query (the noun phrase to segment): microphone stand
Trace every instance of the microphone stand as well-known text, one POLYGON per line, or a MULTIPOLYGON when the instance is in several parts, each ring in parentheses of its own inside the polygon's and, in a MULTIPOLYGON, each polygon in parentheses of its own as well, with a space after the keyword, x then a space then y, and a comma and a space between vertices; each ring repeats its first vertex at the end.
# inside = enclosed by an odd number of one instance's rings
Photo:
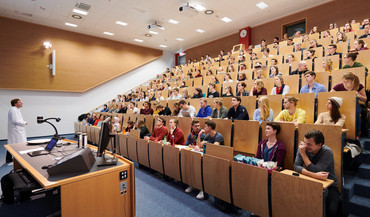
POLYGON ((59 140, 64 139, 64 137, 60 137, 58 133, 57 128, 50 122, 48 121, 51 120, 56 120, 56 122, 58 122, 62 119, 58 118, 49 118, 42 120, 38 120, 38 124, 39 122, 40 124, 45 122, 49 124, 53 127, 55 131, 54 138, 58 139, 59 140))

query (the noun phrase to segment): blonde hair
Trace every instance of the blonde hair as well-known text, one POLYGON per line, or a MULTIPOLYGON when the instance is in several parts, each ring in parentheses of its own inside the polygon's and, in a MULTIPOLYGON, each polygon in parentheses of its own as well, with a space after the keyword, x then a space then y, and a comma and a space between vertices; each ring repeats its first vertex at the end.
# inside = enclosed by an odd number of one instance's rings
POLYGON ((325 59, 324 61, 327 65, 329 67, 329 71, 332 71, 332 65, 333 63, 331 59, 325 59))
POLYGON ((264 121, 268 120, 267 119, 270 115, 270 105, 269 98, 265 96, 261 97, 260 96, 259 102, 260 100, 260 111, 261 119, 264 121))
POLYGON ((256 85, 257 89, 261 89, 260 90, 264 88, 264 83, 262 79, 258 79, 254 82, 256 82, 256 85))
POLYGON ((223 105, 223 101, 222 98, 216 98, 215 100, 214 98, 214 103, 219 104, 221 107, 223 105))
POLYGON ((360 83, 359 80, 358 76, 354 74, 351 72, 346 72, 343 76, 342 78, 346 80, 347 80, 353 81, 354 84, 353 89, 357 91, 359 88, 360 83))

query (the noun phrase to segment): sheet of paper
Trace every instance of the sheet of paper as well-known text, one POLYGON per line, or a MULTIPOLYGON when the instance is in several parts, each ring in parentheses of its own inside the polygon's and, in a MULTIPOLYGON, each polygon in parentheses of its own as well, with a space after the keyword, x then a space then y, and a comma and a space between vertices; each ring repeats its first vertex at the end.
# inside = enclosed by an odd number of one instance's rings
POLYGON ((31 149, 18 152, 21 154, 26 154, 30 152, 36 151, 40 151, 46 149, 42 147, 38 147, 38 148, 31 149))

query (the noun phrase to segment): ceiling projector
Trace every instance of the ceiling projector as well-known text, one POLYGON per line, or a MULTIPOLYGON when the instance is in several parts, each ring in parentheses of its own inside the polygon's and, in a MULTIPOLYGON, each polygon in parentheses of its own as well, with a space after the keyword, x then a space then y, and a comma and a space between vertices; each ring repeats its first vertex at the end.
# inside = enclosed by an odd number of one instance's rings
POLYGON ((146 27, 149 29, 159 29, 163 31, 164 29, 164 27, 160 25, 156 22, 154 24, 150 24, 146 27))
POLYGON ((198 11, 193 7, 188 4, 187 5, 179 7, 179 10, 183 15, 191 17, 194 16, 198 14, 198 11))

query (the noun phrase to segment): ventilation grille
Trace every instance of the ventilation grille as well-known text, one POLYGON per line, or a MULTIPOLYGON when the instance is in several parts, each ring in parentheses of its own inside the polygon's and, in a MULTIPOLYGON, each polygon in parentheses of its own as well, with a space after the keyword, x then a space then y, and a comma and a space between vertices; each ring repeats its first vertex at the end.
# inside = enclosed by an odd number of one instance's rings
POLYGON ((75 8, 88 12, 91 7, 92 6, 85 3, 76 2, 75 7, 75 8))

